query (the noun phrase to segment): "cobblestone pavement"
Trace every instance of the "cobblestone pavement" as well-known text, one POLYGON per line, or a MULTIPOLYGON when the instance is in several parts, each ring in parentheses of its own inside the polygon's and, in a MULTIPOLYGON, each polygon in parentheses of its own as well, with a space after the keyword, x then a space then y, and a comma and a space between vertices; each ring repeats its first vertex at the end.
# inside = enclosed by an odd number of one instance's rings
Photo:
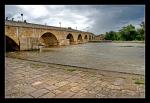
POLYGON ((36 62, 10 58, 5 57, 5 98, 144 98, 145 96, 145 89, 144 76, 140 75, 127 74, 121 73, 104 71, 96 70, 65 66, 50 64, 36 62))

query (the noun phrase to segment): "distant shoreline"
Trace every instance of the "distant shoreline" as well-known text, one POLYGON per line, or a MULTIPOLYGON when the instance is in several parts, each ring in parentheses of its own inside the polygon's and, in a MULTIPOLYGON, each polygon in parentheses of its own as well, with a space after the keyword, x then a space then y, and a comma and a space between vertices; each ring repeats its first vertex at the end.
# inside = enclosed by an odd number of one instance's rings
POLYGON ((90 40, 92 41, 88 41, 93 43, 102 42, 106 42, 119 43, 145 43, 145 41, 118 41, 106 40, 90 40))
POLYGON ((145 43, 145 41, 113 41, 111 42, 118 43, 145 43))

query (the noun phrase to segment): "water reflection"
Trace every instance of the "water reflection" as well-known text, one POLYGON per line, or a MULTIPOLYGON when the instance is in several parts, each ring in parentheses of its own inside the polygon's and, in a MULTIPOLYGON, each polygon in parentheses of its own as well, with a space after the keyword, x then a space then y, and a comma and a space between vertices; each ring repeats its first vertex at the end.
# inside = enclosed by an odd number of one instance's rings
POLYGON ((135 73, 140 74, 144 74, 145 70, 145 44, 143 43, 85 43, 87 44, 74 45, 61 47, 59 48, 50 48, 45 51, 47 52, 31 51, 17 52, 11 53, 7 53, 6 55, 24 58, 27 59, 40 61, 45 62, 61 64, 77 66, 83 67, 92 68, 103 70, 117 71, 124 72, 135 73))

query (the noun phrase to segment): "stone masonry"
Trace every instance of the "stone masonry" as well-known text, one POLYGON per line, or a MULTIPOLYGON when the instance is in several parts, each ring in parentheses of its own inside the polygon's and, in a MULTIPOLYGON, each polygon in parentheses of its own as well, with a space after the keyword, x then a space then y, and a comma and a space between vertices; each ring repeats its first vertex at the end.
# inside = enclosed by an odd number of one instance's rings
MULTIPOLYGON (((57 44, 60 45, 68 45, 70 44, 68 38, 67 40, 67 35, 71 34, 73 38, 73 43, 71 44, 77 44, 82 42, 83 43, 87 42, 95 35, 89 32, 86 32, 73 29, 69 28, 70 29, 66 28, 49 26, 36 24, 27 23, 14 21, 6 20, 5 23, 5 36, 6 36, 12 39, 18 46, 19 44, 20 50, 26 50, 39 49, 39 45, 41 40, 42 35, 44 34, 48 34, 45 38, 44 40, 47 41, 57 41, 57 44), (81 37, 79 40, 78 36, 81 35, 81 37), (50 40, 46 40, 47 37, 50 40)), ((44 42, 45 44, 48 42, 44 42)))

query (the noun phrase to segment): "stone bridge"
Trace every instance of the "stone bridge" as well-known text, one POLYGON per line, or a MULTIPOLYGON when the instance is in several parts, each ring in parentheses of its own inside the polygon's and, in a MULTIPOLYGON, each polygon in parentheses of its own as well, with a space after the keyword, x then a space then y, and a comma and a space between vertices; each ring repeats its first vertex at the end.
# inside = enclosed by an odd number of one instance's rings
POLYGON ((15 21, 5 20, 5 28, 6 46, 6 50, 10 50, 8 49, 15 50, 28 50, 39 49, 40 46, 44 46, 48 47, 53 46, 70 45, 75 44, 85 43, 94 38, 94 34, 90 33, 91 32, 86 32, 73 29, 69 28, 65 28, 59 27, 50 26, 35 24, 23 22, 19 22, 15 21))

